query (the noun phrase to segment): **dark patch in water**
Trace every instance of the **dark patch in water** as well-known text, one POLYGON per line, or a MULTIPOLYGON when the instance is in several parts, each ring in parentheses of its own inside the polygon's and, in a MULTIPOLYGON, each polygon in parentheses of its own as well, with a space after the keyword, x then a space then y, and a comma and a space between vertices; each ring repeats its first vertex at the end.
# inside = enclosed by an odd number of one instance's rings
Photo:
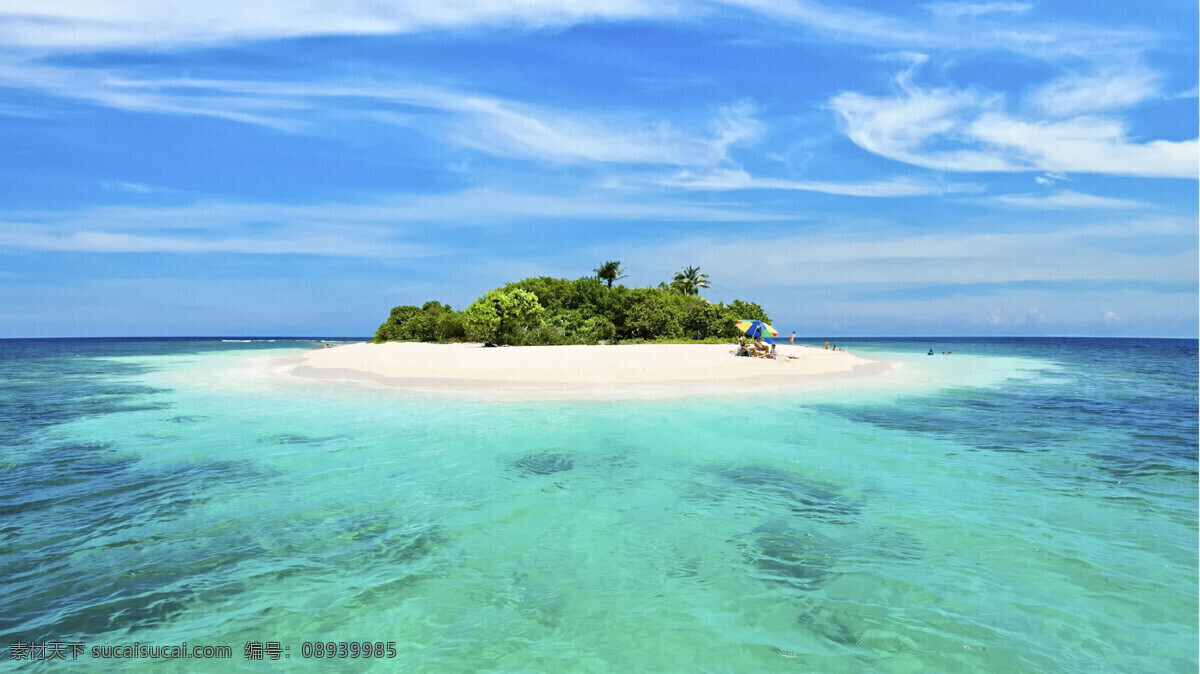
POLYGON ((289 445, 308 444, 321 444, 343 439, 343 437, 335 436, 319 437, 315 437, 296 434, 279 434, 261 438, 257 441, 261 444, 289 445))
POLYGON ((783 523, 768 523, 755 528, 749 535, 749 543, 742 548, 745 559, 763 574, 764 579, 785 583, 802 590, 814 589, 827 582, 834 574, 832 569, 841 550, 840 546, 830 538, 814 531, 796 529, 783 523))
POLYGON ((304 552, 319 552, 314 560, 319 568, 335 560, 338 567, 382 565, 400 567, 414 563, 438 552, 448 544, 448 539, 439 527, 433 524, 408 522, 393 517, 388 513, 368 518, 355 518, 344 522, 340 529, 346 533, 330 543, 332 549, 322 553, 314 550, 304 551, 295 551, 293 556, 304 558, 313 556, 304 552))
POLYGON ((349 533, 345 540, 337 542, 336 549, 326 554, 309 554, 313 562, 298 569, 294 564, 276 576, 283 577, 309 572, 325 573, 328 565, 333 564, 340 568, 388 569, 392 579, 363 590, 352 599, 350 605, 358 608, 391 604, 401 599, 429 575, 429 562, 436 564, 435 555, 448 545, 449 541, 440 528, 431 524, 402 524, 392 518, 385 516, 364 523, 349 533))
POLYGON ((371 541, 375 557, 386 564, 402 565, 411 563, 436 553, 445 546, 446 540, 437 528, 429 525, 410 525, 387 532, 371 541))
MULTIPOLYGON (((977 451, 1051 454, 1055 456, 1073 456, 1117 480, 1196 481, 1196 438, 1200 428, 1196 378, 1197 356, 1196 341, 1159 342, 1130 358, 1130 343, 1087 340, 1080 342, 1038 344, 1035 357, 1062 361, 1063 368, 1029 374, 1050 379, 1037 381, 1010 380, 996 388, 959 388, 880 405, 818 406, 812 409, 860 422, 949 441, 977 451)), ((1050 484, 1071 475, 1050 472, 1046 475, 1050 484)))
POLYGON ((740 466, 715 471, 723 482, 731 487, 751 492, 755 498, 762 498, 783 504, 795 513, 831 524, 845 525, 854 523, 861 510, 861 506, 842 495, 836 486, 818 482, 803 480, 785 471, 766 466, 740 466))
POLYGON ((168 422, 173 423, 191 423, 204 421, 208 419, 209 417, 201 415, 179 415, 167 419, 168 422))
POLYGON ((263 555, 263 550, 243 534, 230 534, 225 527, 166 535, 160 532, 174 531, 174 521, 220 493, 263 476, 247 463, 219 461, 154 465, 120 454, 116 447, 100 444, 62 444, 24 451, 0 473, 0 513, 4 518, 4 531, 17 533, 15 540, 6 542, 0 555, 0 576, 7 580, 4 612, 0 613, 0 635, 22 640, 76 636, 155 625, 172 619, 194 601, 193 592, 215 585, 232 587, 226 577, 230 568, 263 555), (21 623, 23 634, 12 632, 21 623))
POLYGON ((548 475, 573 469, 573 460, 568 456, 564 454, 548 453, 544 452, 526 455, 512 464, 513 468, 524 473, 536 475, 548 475))
POLYGON ((535 621, 545 627, 552 629, 559 628, 566 605, 566 601, 553 584, 533 577, 527 572, 513 573, 511 585, 501 587, 494 596, 493 605, 515 611, 524 618, 535 621))
POLYGON ((858 645, 860 637, 844 624, 838 613, 834 612, 824 605, 820 605, 800 614, 797 619, 797 624, 804 630, 818 635, 841 645, 854 647, 858 645))
POLYGON ((172 621, 190 607, 207 601, 219 603, 243 591, 242 583, 227 580, 237 567, 264 556, 266 551, 245 536, 199 532, 192 537, 163 538, 136 541, 137 546, 125 541, 106 546, 102 558, 106 564, 104 568, 73 569, 64 557, 51 556, 42 563, 43 572, 36 577, 19 579, 14 586, 13 616, 31 622, 37 627, 23 629, 21 634, 10 633, 14 624, 1 624, 13 638, 36 641, 47 639, 83 638, 103 632, 146 629, 172 621), (41 587, 39 578, 51 574, 58 580, 55 588, 41 587))
POLYGON ((136 629, 152 627, 168 622, 184 611, 186 607, 185 599, 187 595, 176 590, 165 592, 154 592, 146 595, 130 596, 120 593, 119 598, 90 604, 69 613, 53 624, 53 632, 44 636, 56 639, 60 635, 87 635, 121 629, 136 629))

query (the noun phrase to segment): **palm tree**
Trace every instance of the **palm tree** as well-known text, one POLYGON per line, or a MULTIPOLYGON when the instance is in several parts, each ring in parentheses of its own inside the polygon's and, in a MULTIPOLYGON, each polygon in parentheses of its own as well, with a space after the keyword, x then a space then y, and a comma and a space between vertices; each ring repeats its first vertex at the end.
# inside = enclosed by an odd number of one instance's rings
POLYGON ((694 296, 698 295, 701 288, 709 288, 708 277, 706 274, 701 274, 698 267, 689 266, 684 268, 681 272, 675 274, 671 287, 686 296, 694 296))
POLYGON ((625 269, 621 267, 619 261, 607 261, 594 270, 597 278, 607 283, 607 287, 611 288, 614 282, 626 277, 625 269))

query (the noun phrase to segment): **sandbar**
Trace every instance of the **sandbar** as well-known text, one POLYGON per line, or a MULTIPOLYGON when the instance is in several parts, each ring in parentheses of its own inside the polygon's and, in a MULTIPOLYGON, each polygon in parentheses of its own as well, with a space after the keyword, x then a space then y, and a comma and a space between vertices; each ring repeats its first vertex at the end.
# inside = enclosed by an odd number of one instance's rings
POLYGON ((893 362, 863 358, 847 352, 780 344, 776 360, 733 356, 734 344, 697 344, 581 345, 490 348, 470 343, 443 344, 392 342, 383 344, 359 343, 318 349, 301 354, 285 368, 288 375, 309 379, 352 381, 427 392, 488 399, 627 399, 686 396, 805 386, 832 380, 879 378, 891 371, 893 362))

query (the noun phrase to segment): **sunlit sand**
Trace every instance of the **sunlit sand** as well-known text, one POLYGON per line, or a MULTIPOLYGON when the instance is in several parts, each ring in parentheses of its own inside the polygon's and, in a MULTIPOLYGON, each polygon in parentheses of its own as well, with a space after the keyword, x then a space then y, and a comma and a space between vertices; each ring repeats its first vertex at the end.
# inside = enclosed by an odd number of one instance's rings
POLYGON ((478 344, 362 343, 315 350, 304 354, 287 369, 291 375, 311 379, 360 381, 396 387, 454 393, 483 398, 613 398, 668 397, 754 389, 795 387, 837 379, 877 378, 892 369, 889 362, 859 357, 847 352, 788 345, 779 346, 776 360, 733 356, 733 344, 501 347, 488 349, 478 344))

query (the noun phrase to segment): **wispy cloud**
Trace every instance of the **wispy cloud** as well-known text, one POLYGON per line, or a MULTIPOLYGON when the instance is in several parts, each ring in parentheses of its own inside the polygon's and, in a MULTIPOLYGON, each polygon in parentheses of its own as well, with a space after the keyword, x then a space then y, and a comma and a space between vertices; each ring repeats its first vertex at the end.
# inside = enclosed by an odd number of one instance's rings
POLYGON ((846 196, 869 197, 907 197, 946 194, 977 193, 983 191, 983 185, 964 183, 938 183, 906 178, 855 182, 803 181, 756 177, 741 169, 725 169, 700 173, 682 172, 656 180, 656 184, 692 190, 722 191, 759 189, 764 190, 807 191, 846 196))
POLYGON ((294 254, 324 256, 373 258, 377 257, 394 258, 428 257, 443 253, 438 247, 421 244, 364 241, 338 235, 314 236, 238 237, 205 239, 183 236, 156 236, 110 232, 81 231, 63 235, 47 234, 25 228, 15 229, 0 225, 0 245, 35 250, 98 253, 165 253, 188 254, 228 253, 262 255, 294 254))
MULTIPOLYGON (((832 109, 841 117, 847 136, 860 147, 887 158, 929 168, 956 171, 1035 171, 1100 173, 1131 176, 1192 178, 1197 175, 1200 146, 1196 140, 1180 141, 1156 140, 1141 143, 1131 139, 1125 121, 1085 114, 1061 119, 1017 118, 1007 112, 1003 95, 948 88, 921 88, 911 82, 911 69, 896 77, 897 93, 891 96, 873 97, 853 92, 838 94, 831 102, 832 109)), ((1061 107, 1063 111, 1078 109, 1077 103, 1061 107)))
POLYGON ((723 278, 742 288, 795 287, 797 274, 804 276, 804 287, 861 286, 873 284, 891 288, 924 285, 1088 282, 1122 281, 1195 282, 1195 237, 1179 232, 1180 223, 1169 223, 1182 245, 1154 253, 1139 251, 1136 241, 1144 235, 1141 223, 1129 223, 1046 232, 1016 231, 1009 233, 946 232, 931 234, 909 234, 874 231, 858 234, 836 231, 767 239, 742 239, 699 237, 639 250, 636 255, 624 255, 622 261, 640 268, 661 268, 663 260, 686 260, 703 268, 713 278, 723 278), (741 265, 744 260, 755 260, 755 274, 747 278, 741 265))
POLYGON ((922 42, 921 37, 925 31, 904 21, 881 14, 837 6, 828 6, 808 0, 726 0, 722 3, 776 19, 804 25, 833 34, 845 40, 856 41, 867 39, 875 41, 882 40, 888 43, 915 44, 922 42))
POLYGON ((26 249, 106 253, 131 252, 192 253, 300 254, 325 256, 413 258, 455 254, 457 245, 443 244, 423 226, 431 224, 466 226, 544 219, 563 222, 617 219, 674 222, 741 222, 793 220, 794 215, 769 213, 734 203, 720 204, 634 199, 621 193, 560 195, 506 192, 487 188, 447 194, 383 198, 363 203, 328 203, 308 205, 206 201, 180 206, 109 206, 70 211, 19 212, 0 213, 0 245, 26 249))
POLYGON ((1027 97, 1026 103, 1046 114, 1056 117, 1095 113, 1129 107, 1160 96, 1159 76, 1145 67, 1124 65, 1119 67, 1106 67, 1097 72, 1088 74, 1073 73, 1060 78, 1036 90, 1027 97))
POLYGON ((926 9, 936 15, 953 18, 966 17, 975 17, 987 14, 1002 13, 1020 13, 1029 11, 1033 5, 1026 3, 1000 2, 975 3, 953 2, 941 2, 922 5, 926 9))
POLYGON ((1063 190, 1052 194, 1015 194, 994 197, 992 201, 1001 205, 1023 208, 1065 210, 1079 210, 1094 209, 1107 210, 1142 209, 1150 205, 1137 201, 1096 196, 1067 190, 1063 190))
POLYGON ((674 3, 637 0, 525 0, 509 3, 482 3, 465 0, 412 0, 402 3, 382 3, 360 0, 330 3, 317 0, 210 0, 200 3, 165 3, 154 0, 124 0, 118 3, 98 3, 87 0, 65 0, 36 4, 18 0, 0 0, 0 44, 50 49, 81 49, 141 46, 146 47, 210 45, 229 41, 300 37, 315 35, 374 35, 481 26, 539 28, 562 26, 587 21, 620 20, 672 15, 679 11, 674 3))
POLYGON ((721 4, 739 8, 778 21, 799 25, 837 42, 865 44, 875 47, 929 50, 1005 51, 1045 59, 1106 59, 1115 54, 1128 55, 1129 51, 1141 49, 1153 41, 1152 36, 1135 29, 1098 28, 1061 22, 1044 22, 1028 3, 995 2, 987 3, 936 3, 924 6, 933 14, 934 20, 913 20, 831 3, 825 4, 809 0, 725 0, 721 4))
POLYGON ((229 96, 237 91, 223 90, 219 82, 139 79, 113 72, 39 65, 31 61, 0 60, 0 86, 44 92, 67 99, 86 101, 99 106, 128 111, 190 116, 203 116, 268 127, 282 131, 299 131, 305 124, 299 120, 291 118, 284 112, 299 108, 297 103, 278 96, 246 90, 245 95, 229 96))
POLYGON ((321 126, 356 117, 437 135, 443 141, 498 157, 541 160, 562 163, 610 163, 712 166, 728 160, 730 147, 755 140, 761 130, 752 101, 740 101, 715 109, 705 128, 684 130, 665 120, 646 119, 645 115, 596 112, 519 103, 440 87, 399 82, 353 85, 331 82, 293 82, 134 77, 128 74, 18 63, 0 64, 0 85, 34 89, 115 109, 176 115, 213 117, 290 132, 320 133, 321 126), (442 113, 419 118, 391 112, 396 104, 442 113), (330 102, 347 103, 336 111, 336 119, 328 119, 330 102))
POLYGON ((686 165, 711 165, 724 160, 730 145, 753 137, 754 121, 737 107, 724 110, 712 121, 712 134, 690 135, 663 121, 648 122, 640 118, 623 118, 617 115, 600 115, 550 109, 479 98, 454 111, 463 113, 449 123, 448 139, 457 144, 495 156, 569 163, 586 162, 686 165))
POLYGON ((1046 186, 1053 185, 1059 182, 1071 180, 1066 174, 1059 172, 1048 172, 1040 176, 1036 176, 1034 179, 1038 184, 1046 186))
POLYGON ((140 183, 136 183, 120 181, 101 181, 101 187, 107 190, 126 192, 136 194, 147 194, 152 192, 153 188, 140 183))
POLYGON ((804 27, 840 41, 926 48, 1010 49, 1022 53, 1088 54, 1089 50, 1144 41, 1145 37, 1131 30, 1098 30, 1057 25, 982 23, 992 17, 1032 14, 1030 4, 1013 2, 935 3, 925 6, 937 20, 936 25, 815 0, 527 0, 500 3, 463 0, 412 0, 402 3, 380 3, 369 0, 350 0, 333 4, 319 0, 211 0, 201 3, 168 4, 154 0, 125 0, 119 3, 98 3, 87 0, 60 0, 36 5, 22 0, 0 0, 0 45, 39 50, 76 50, 122 48, 176 49, 243 41, 281 39, 321 35, 382 35, 478 28, 510 28, 533 30, 564 27, 582 23, 645 20, 689 21, 700 17, 735 10, 804 27), (953 30, 968 21, 972 31, 953 30))

